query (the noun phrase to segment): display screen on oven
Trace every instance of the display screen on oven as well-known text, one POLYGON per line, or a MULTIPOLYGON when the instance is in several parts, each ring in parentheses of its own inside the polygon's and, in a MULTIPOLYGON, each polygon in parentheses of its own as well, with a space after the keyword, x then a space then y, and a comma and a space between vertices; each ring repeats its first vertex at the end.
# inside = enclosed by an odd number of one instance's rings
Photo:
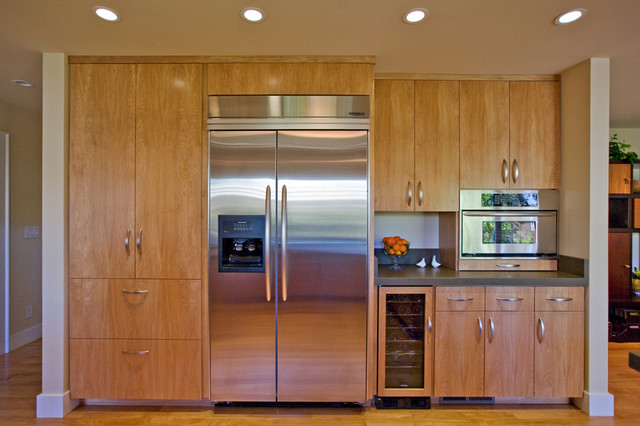
POLYGON ((538 193, 481 193, 481 203, 482 207, 538 207, 538 193))

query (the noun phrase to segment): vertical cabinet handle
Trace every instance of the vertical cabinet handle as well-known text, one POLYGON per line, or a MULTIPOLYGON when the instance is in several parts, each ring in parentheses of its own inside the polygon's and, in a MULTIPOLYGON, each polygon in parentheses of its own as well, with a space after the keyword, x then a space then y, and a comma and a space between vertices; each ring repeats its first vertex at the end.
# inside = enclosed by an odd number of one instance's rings
POLYGON ((503 159, 502 166, 502 177, 503 183, 507 183, 509 175, 509 168, 508 163, 506 159, 503 159))
POLYGON ((287 225, 288 221, 287 216, 287 190, 286 185, 283 185, 282 190, 281 232, 282 238, 281 245, 282 243, 282 250, 281 261, 282 273, 281 277, 282 281, 282 300, 285 301, 287 300, 287 225))
POLYGON ((519 167, 518 163, 516 159, 514 159, 512 165, 512 175, 513 183, 517 183, 517 182, 519 175, 519 167))
POLYGON ((432 340, 432 333, 433 327, 431 318, 430 315, 427 319, 427 328, 428 332, 427 339, 427 343, 430 344, 432 340))
POLYGON ((494 322, 492 318, 493 317, 489 317, 489 332, 488 339, 489 343, 492 343, 494 338, 495 330, 494 322))
POLYGON ((136 241, 136 245, 139 252, 141 252, 142 238, 142 228, 140 228, 138 234, 136 241))
POLYGON ((537 335, 539 343, 542 343, 544 339, 545 333, 544 323, 541 317, 539 317, 538 322, 538 326, 537 335))
POLYGON ((264 249, 265 280, 266 286, 266 300, 271 301, 271 264, 270 260, 271 246, 270 238, 271 234, 271 188, 267 184, 265 196, 265 226, 264 249))
POLYGON ((127 232, 125 238, 125 247, 127 255, 130 253, 130 243, 131 229, 129 228, 128 227, 127 232))
POLYGON ((423 201, 423 192, 422 185, 421 181, 419 181, 418 186, 418 205, 421 206, 423 201))
POLYGON ((412 192, 411 181, 408 181, 407 189, 408 201, 408 206, 411 206, 412 198, 412 192))
POLYGON ((479 316, 478 319, 478 329, 479 331, 478 336, 478 340, 479 344, 482 340, 483 336, 483 325, 482 320, 479 316))

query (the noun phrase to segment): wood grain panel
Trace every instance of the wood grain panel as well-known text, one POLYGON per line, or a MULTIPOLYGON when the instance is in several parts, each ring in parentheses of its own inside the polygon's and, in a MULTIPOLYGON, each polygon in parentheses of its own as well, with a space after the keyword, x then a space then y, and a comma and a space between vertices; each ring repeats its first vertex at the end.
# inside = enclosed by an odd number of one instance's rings
POLYGON ((485 288, 480 286, 450 287, 436 287, 435 292, 435 305, 436 311, 484 311, 485 307, 484 303, 485 299, 485 288))
POLYGON ((511 170, 510 187, 525 189, 535 188, 540 189, 548 188, 555 189, 559 188, 560 160, 560 94, 558 82, 510 82, 510 99, 509 103, 510 119, 510 164, 511 170), (519 171, 517 180, 514 184, 514 160, 517 164, 519 171))
POLYGON ((461 81, 460 86, 460 187, 467 189, 493 188, 498 189, 508 187, 508 182, 502 181, 503 160, 509 161, 509 82, 503 81, 461 81))
POLYGON ((102 339, 70 339, 70 390, 72 398, 119 399, 200 399, 202 391, 201 374, 201 340, 124 340, 102 339))
POLYGON ((414 85, 413 81, 405 81, 384 80, 375 82, 375 112, 376 116, 374 127, 375 142, 373 148, 375 155, 374 180, 375 184, 374 199, 374 207, 376 211, 413 211, 416 198, 414 179, 414 85), (409 200, 409 191, 413 195, 409 200))
POLYGON ((635 198, 633 201, 633 216, 632 227, 635 228, 640 228, 640 198, 635 198))
POLYGON ((459 270, 471 270, 520 271, 557 271, 557 259, 505 259, 501 260, 497 259, 459 259, 459 270))
POLYGON ((124 245, 128 230, 134 228, 135 172, 135 67, 131 65, 71 65, 70 69, 69 200, 69 275, 73 278, 134 278, 135 269, 134 243, 131 238, 129 252, 124 245))
POLYGON ((201 280, 81 280, 71 279, 69 285, 69 318, 71 338, 116 338, 161 339, 201 339, 201 280), (142 291, 147 293, 129 294, 123 292, 142 291))
POLYGON ((460 160, 459 147, 459 81, 415 81, 415 163, 416 211, 458 211, 459 201, 459 164, 460 160))
POLYGON ((442 266, 454 270, 458 270, 458 259, 459 221, 457 212, 443 212, 439 214, 439 244, 442 266))
POLYGON ((254 95, 286 95, 305 94, 328 95, 371 95, 373 88, 373 64, 315 63, 224 63, 224 64, 208 64, 208 85, 207 89, 209 95, 231 95, 235 94, 254 95))
POLYGON ((423 73, 375 73, 375 79, 392 79, 397 80, 401 79, 418 80, 447 81, 453 80, 458 81, 462 80, 471 81, 481 80, 512 81, 561 81, 561 76, 557 74, 445 74, 423 73))
POLYGON ((434 388, 434 395, 439 397, 456 396, 484 396, 484 338, 479 332, 479 321, 483 320, 484 312, 447 312, 437 311, 435 322, 434 388))
POLYGON ((632 168, 631 164, 609 164, 609 188, 608 192, 612 194, 627 194, 631 193, 632 179, 632 168))
POLYGON ((354 55, 344 56, 310 55, 272 56, 265 55, 247 56, 201 56, 185 55, 173 56, 169 55, 165 56, 77 56, 73 55, 68 57, 68 63, 72 64, 97 63, 124 63, 137 64, 150 63, 155 64, 196 63, 200 63, 204 64, 209 63, 342 63, 375 64, 375 56, 362 56, 354 55))
POLYGON ((507 287, 500 286, 490 287, 485 287, 485 307, 486 311, 534 311, 534 288, 529 286, 507 287))
MULTIPOLYGON (((534 312, 494 312, 485 312, 485 372, 484 395, 494 397, 506 396, 513 397, 533 397, 534 393, 534 312)), ((533 308, 533 294, 531 294, 530 301, 533 308)), ((511 294, 520 294, 513 291, 511 294)))
POLYGON ((201 279, 201 236, 202 230, 201 213, 202 203, 201 192, 202 160, 201 143, 203 123, 202 102, 202 66, 190 64, 174 65, 137 65, 136 167, 136 237, 142 231, 142 246, 137 252, 136 277, 141 278, 201 279))
MULTIPOLYGON (((535 341, 535 374, 534 397, 583 397, 584 356, 584 312, 536 312, 537 327, 540 327, 539 318, 544 324, 544 336, 541 343, 539 337, 535 341)), ((537 329, 538 337, 541 329, 537 329)))
POLYGON ((608 279, 609 297, 614 298, 629 297, 631 290, 631 275, 632 237, 632 233, 608 233, 608 279))
POLYGON ((535 287, 535 311, 584 311, 585 287, 535 287), (559 301, 550 299, 560 299, 559 301), (564 299, 571 299, 565 301, 564 299))

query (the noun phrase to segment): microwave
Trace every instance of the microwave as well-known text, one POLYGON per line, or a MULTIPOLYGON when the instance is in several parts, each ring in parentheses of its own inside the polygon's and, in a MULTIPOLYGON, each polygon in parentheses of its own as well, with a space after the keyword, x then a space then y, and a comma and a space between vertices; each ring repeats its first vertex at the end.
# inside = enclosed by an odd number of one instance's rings
POLYGON ((506 258, 543 259, 557 259, 557 224, 558 192, 554 190, 460 190, 460 259, 502 259, 506 258))

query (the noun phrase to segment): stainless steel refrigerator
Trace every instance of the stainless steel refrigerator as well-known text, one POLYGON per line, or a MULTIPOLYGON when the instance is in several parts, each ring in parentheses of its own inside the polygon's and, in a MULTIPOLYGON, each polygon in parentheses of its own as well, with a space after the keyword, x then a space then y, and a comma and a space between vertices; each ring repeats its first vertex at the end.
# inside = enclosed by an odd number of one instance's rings
POLYGON ((211 371, 210 396, 212 401, 361 402, 366 400, 366 351, 368 211, 368 155, 369 99, 365 96, 211 96, 209 100, 210 172, 209 182, 210 318, 210 361, 211 371))

